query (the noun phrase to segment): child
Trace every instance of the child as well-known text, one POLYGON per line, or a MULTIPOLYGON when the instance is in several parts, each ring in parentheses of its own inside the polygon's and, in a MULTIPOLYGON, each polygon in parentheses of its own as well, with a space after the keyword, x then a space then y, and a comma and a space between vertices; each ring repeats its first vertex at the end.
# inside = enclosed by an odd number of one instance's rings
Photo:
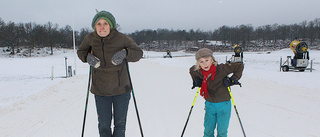
POLYGON ((190 68, 190 74, 193 80, 193 87, 191 88, 197 87, 201 87, 200 94, 206 100, 205 105, 205 111, 204 126, 205 128, 203 137, 214 137, 214 131, 217 125, 217 137, 227 137, 229 122, 231 115, 231 103, 230 99, 231 99, 228 89, 224 84, 225 79, 229 74, 234 73, 229 79, 235 83, 232 84, 236 84, 241 77, 244 67, 242 63, 238 63, 220 64, 217 63, 212 55, 213 51, 207 48, 202 48, 196 52, 195 57, 197 63, 190 68))

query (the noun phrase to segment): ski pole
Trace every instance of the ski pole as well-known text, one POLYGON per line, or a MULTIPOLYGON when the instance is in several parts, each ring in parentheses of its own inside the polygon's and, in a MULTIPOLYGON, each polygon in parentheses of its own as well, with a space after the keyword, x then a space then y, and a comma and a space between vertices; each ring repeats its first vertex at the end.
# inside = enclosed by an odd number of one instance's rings
POLYGON ((199 87, 196 94, 192 105, 187 118, 185 125, 182 132, 181 137, 183 137, 185 130, 189 120, 191 113, 195 103, 197 97, 200 89, 200 87, 199 87))
POLYGON ((86 118, 87 109, 89 94, 90 88, 91 78, 92 72, 92 68, 90 65, 89 74, 88 86, 86 98, 85 109, 83 123, 82 132, 82 136, 81 137, 85 136, 84 135, 84 131, 86 118))
POLYGON ((130 83, 132 96, 133 96, 134 103, 136 112, 139 125, 140 129, 141 137, 144 137, 141 124, 140 119, 139 113, 138 110, 136 101, 134 92, 132 83, 129 70, 129 66, 127 60, 125 59, 126 64, 127 66, 127 70, 130 83))
POLYGON ((246 137, 246 136, 242 123, 239 115, 234 101, 231 91, 230 87, 228 85, 228 90, 231 97, 232 102, 236 113, 240 124, 241 126, 241 127, 244 137, 246 137))

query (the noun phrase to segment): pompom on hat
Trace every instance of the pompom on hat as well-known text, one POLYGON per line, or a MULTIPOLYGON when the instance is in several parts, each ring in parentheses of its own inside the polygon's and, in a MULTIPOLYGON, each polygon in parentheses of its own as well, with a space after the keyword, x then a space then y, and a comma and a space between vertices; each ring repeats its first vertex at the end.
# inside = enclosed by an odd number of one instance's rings
POLYGON ((103 11, 98 12, 94 17, 92 21, 92 28, 95 29, 95 26, 98 20, 103 19, 104 19, 109 23, 111 31, 112 30, 114 29, 116 25, 116 21, 114 17, 110 12, 106 11, 103 10, 103 11))
POLYGON ((198 60, 201 58, 202 58, 211 57, 209 56, 213 57, 212 53, 213 55, 213 51, 207 48, 202 48, 198 50, 195 55, 195 59, 198 60))

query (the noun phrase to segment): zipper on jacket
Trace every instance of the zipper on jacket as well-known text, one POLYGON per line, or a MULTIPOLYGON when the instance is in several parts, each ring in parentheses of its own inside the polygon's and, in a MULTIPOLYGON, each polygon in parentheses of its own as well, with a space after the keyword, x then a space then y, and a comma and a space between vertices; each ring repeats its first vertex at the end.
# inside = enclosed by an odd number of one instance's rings
POLYGON ((106 67, 106 62, 104 53, 105 53, 104 49, 104 45, 103 38, 101 38, 102 46, 102 51, 104 64, 106 67))
POLYGON ((120 71, 117 71, 118 77, 118 86, 120 86, 120 71))

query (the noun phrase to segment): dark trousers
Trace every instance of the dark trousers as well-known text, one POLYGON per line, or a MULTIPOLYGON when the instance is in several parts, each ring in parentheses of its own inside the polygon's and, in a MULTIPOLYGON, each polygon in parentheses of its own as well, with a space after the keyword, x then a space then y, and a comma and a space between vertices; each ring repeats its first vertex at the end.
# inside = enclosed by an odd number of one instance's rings
POLYGON ((113 96, 101 96, 95 95, 95 99, 98 117, 98 122, 99 122, 98 126, 100 137, 125 137, 126 123, 127 114, 129 101, 131 96, 130 92, 119 95, 113 96), (111 127, 112 115, 114 119, 114 129, 112 134, 111 127))

